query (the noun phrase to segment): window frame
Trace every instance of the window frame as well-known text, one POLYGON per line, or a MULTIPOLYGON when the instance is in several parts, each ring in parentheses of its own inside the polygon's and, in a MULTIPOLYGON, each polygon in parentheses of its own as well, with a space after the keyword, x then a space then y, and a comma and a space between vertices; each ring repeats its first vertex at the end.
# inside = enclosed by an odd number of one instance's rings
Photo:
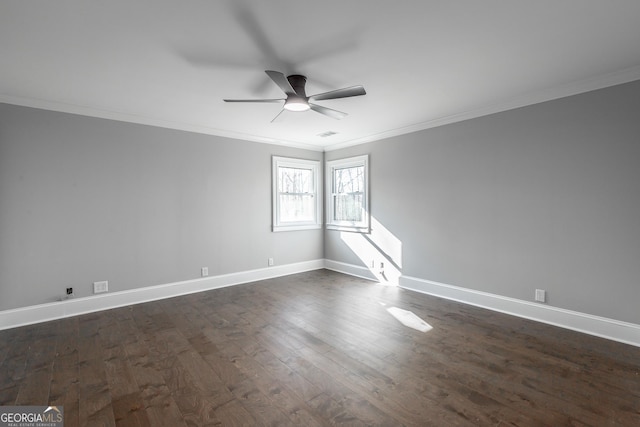
POLYGON ((272 232, 318 229, 322 228, 321 182, 322 182, 320 160, 313 160, 293 158, 277 156, 272 156, 272 232), (311 170, 313 182, 311 193, 303 193, 306 194, 311 194, 315 201, 315 206, 314 210, 315 218, 313 221, 281 221, 280 194, 290 194, 281 192, 279 186, 279 167, 308 170, 311 170))
POLYGON ((354 157, 325 161, 325 173, 326 181, 325 185, 326 191, 326 199, 325 203, 326 211, 326 229, 331 230, 348 231, 369 234, 370 230, 369 188, 369 179, 368 154, 354 157), (338 220, 334 218, 334 204, 335 196, 340 193, 334 193, 335 183, 335 179, 334 170, 339 169, 351 168, 349 167, 364 167, 364 190, 362 206, 363 211, 363 220, 357 222, 338 220))

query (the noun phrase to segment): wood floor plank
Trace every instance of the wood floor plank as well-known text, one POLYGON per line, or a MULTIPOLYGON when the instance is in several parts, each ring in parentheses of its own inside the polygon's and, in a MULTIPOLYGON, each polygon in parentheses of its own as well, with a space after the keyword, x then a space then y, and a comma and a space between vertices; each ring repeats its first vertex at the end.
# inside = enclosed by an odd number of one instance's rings
POLYGON ((116 350, 104 355, 109 357, 104 362, 104 367, 109 388, 112 399, 117 399, 123 396, 134 394, 139 391, 139 387, 133 375, 130 363, 126 358, 124 350, 120 345, 111 349, 116 350))
POLYGON ((88 425, 115 426, 115 420, 112 407, 112 401, 107 384, 101 385, 81 387, 81 392, 79 398, 79 421, 80 425, 88 425))
POLYGON ((185 423, 190 426, 223 426, 222 421, 216 415, 216 410, 233 399, 228 399, 225 401, 216 395, 205 394, 184 388, 172 393, 185 423))
POLYGON ((219 419, 222 426, 235 427, 250 427, 259 425, 263 425, 250 414, 238 400, 234 399, 223 405, 215 409, 215 415, 217 419, 219 419))
POLYGON ((140 396, 143 402, 146 414, 149 421, 152 426, 174 426, 178 427, 187 426, 177 404, 168 388, 164 385, 148 385, 140 392, 140 396))
POLYGON ((254 380, 260 385, 264 386, 263 391, 280 396, 284 394, 291 394, 296 395, 288 398, 285 406, 289 406, 298 400, 306 402, 321 393, 320 389, 297 372, 293 370, 273 353, 260 343, 250 355, 251 357, 245 365, 247 376, 254 377, 259 375, 259 379, 254 380))
POLYGON ((20 388, 18 384, 12 384, 14 385, 5 386, 4 388, 0 388, 0 406, 11 406, 15 405, 16 399, 20 388))
MULTIPOLYGON (((324 425, 322 420, 315 416, 302 394, 298 395, 290 387, 290 382, 295 388, 300 384, 298 380, 303 380, 302 377, 292 382, 292 376, 298 376, 272 354, 260 346, 253 343, 251 351, 239 364, 239 368, 251 382, 268 400, 270 404, 284 413, 293 425, 316 426, 324 425), (282 381, 283 377, 287 379, 286 383, 282 381)), ((238 343, 239 347, 243 348, 246 354, 248 346, 238 343)))
POLYGON ((224 396, 230 400, 231 396, 221 379, 205 360, 195 351, 182 352, 177 356, 179 361, 187 373, 191 376, 193 387, 203 393, 207 393, 224 396))
POLYGON ((0 376, 0 389, 8 388, 18 384, 23 380, 27 373, 26 367, 27 365, 27 358, 26 354, 11 355, 13 356, 6 358, 2 365, 2 376, 0 376))
POLYGON ((273 405, 272 401, 263 393, 259 389, 253 381, 254 380, 247 379, 234 387, 231 391, 239 403, 251 414, 254 419, 258 420, 261 425, 276 427, 277 426, 294 426, 293 422, 277 406, 273 405))
POLYGON ((220 353, 214 353, 202 356, 209 365, 213 372, 215 372, 227 389, 231 388, 236 384, 240 383, 246 379, 246 375, 241 372, 235 364, 231 360, 220 353))
POLYGON ((66 426, 167 426, 304 425, 395 426, 506 425, 529 426, 640 426, 640 352, 639 348, 336 273, 319 270, 38 324, 0 332, 0 405, 63 405, 66 426), (434 327, 426 334, 403 326, 386 310, 391 307, 409 310, 434 327))
POLYGON ((135 392, 128 395, 123 395, 113 400, 112 405, 116 426, 137 427, 151 427, 151 424, 146 413, 142 399, 139 393, 135 392))
POLYGON ((73 407, 75 411, 74 417, 77 425, 77 412, 80 393, 79 389, 80 385, 79 370, 77 352, 63 355, 58 354, 54 361, 48 403, 51 405, 63 406, 65 409, 65 418, 72 418, 71 408, 73 407))
POLYGON ((47 405, 49 400, 49 391, 51 379, 51 369, 46 367, 29 373, 21 383, 15 403, 17 405, 47 405))

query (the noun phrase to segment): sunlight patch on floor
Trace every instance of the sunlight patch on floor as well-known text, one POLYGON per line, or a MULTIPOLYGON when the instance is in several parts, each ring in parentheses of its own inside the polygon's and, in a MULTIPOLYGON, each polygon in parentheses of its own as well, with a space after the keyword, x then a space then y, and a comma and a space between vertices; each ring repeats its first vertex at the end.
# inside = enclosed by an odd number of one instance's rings
POLYGON ((412 312, 395 307, 391 307, 386 309, 389 313, 393 316, 401 323, 405 326, 409 327, 422 332, 427 332, 434 328, 430 325, 412 312))

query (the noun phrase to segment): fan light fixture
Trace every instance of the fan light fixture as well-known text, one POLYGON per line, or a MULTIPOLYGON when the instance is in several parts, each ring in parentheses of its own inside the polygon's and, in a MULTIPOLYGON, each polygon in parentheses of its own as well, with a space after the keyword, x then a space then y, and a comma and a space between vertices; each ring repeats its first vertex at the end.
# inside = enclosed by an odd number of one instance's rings
POLYGON ((283 108, 289 111, 293 111, 297 112, 306 111, 310 109, 310 107, 308 103, 305 99, 297 97, 290 97, 286 101, 283 108))

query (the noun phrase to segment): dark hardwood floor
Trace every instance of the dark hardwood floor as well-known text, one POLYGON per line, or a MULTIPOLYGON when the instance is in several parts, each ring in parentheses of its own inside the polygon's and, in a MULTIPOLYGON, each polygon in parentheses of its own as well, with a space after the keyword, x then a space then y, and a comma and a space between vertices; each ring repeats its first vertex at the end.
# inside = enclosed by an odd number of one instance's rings
POLYGON ((617 343, 324 270, 285 277, 112 310, 0 332, 0 405, 63 405, 66 426, 162 426, 221 425, 320 426, 324 425, 491 426, 579 426, 640 425, 640 348, 617 343), (391 306, 411 311, 434 327, 425 333, 404 326, 385 310, 391 306))

